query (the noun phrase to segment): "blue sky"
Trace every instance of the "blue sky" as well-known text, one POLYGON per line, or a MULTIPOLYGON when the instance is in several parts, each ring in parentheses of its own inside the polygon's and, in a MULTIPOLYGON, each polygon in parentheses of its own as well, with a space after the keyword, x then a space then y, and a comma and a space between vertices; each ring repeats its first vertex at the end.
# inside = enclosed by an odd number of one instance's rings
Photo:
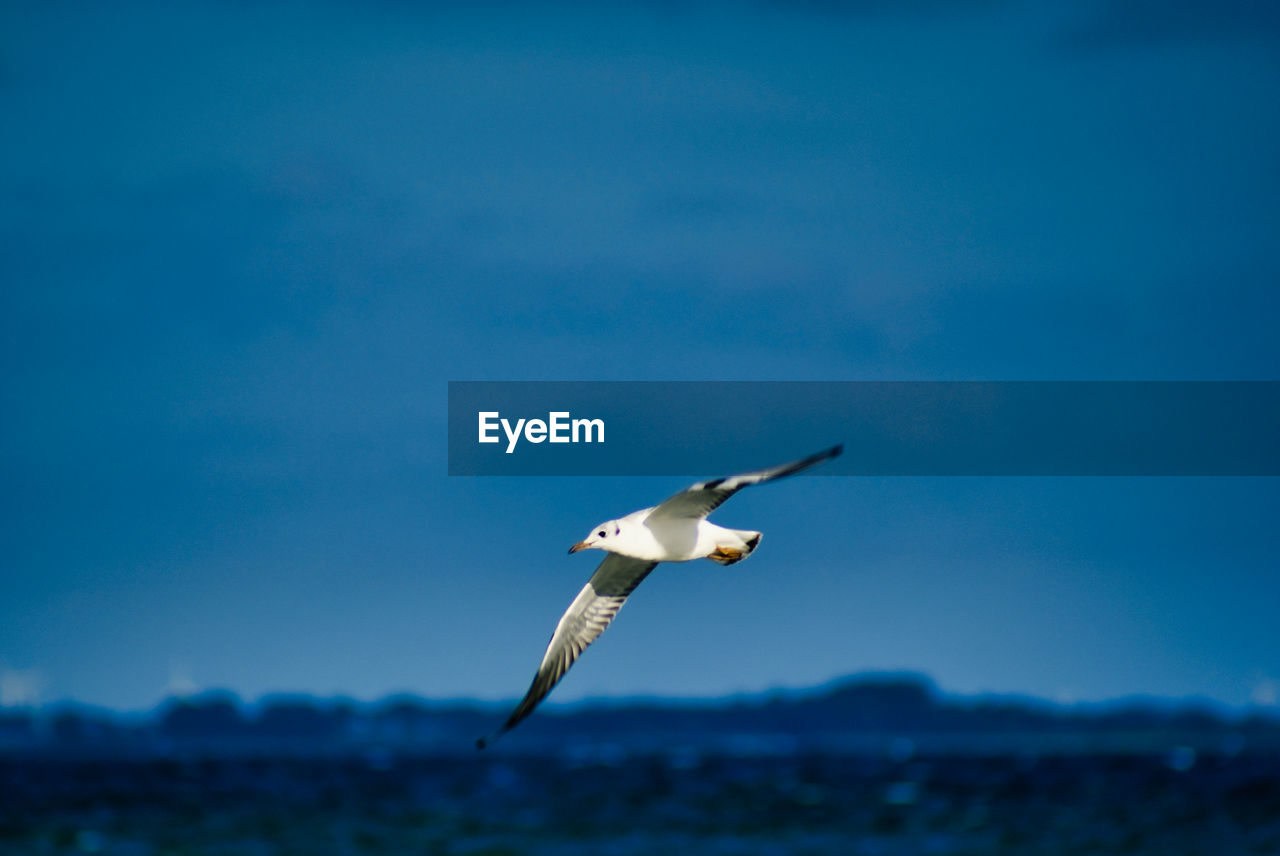
MULTIPOLYGON (((593 565, 563 551, 597 520, 656 502, 688 479, 447 478, 444 441, 447 380, 1276 379, 1280 120, 1275 107, 1280 16, 1256 3, 1110 3, 715 4, 501 5, 464 11, 445 4, 6 4, 0 15, 0 347, 3 360, 0 688, 8 702, 70 698, 125 708, 150 706, 172 686, 227 687, 250 698, 275 691, 510 698, 524 690, 552 626, 593 565)), ((798 479, 739 496, 716 519, 770 536, 749 564, 668 566, 654 575, 552 698, 641 693, 700 695, 806 685, 867 668, 923 670, 944 688, 1097 700, 1135 693, 1274 703, 1280 689, 1276 479, 798 479)))

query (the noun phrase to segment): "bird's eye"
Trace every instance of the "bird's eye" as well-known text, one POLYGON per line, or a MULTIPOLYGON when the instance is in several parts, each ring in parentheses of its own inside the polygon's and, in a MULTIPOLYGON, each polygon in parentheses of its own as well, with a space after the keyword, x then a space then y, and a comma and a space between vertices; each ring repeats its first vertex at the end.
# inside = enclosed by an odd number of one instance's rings
POLYGON ((615 527, 615 535, 619 535, 620 533, 620 527, 615 527))
POLYGON ((602 538, 606 537, 606 532, 602 529, 598 534, 598 536, 602 538))

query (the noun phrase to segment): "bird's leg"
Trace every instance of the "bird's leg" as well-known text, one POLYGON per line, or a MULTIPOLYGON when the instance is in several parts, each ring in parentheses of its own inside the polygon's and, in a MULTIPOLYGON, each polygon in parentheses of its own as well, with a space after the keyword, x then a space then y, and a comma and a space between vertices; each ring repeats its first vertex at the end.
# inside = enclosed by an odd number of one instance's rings
POLYGON ((728 547, 716 546, 718 547, 705 558, 707 558, 722 565, 729 565, 737 562, 743 559, 746 555, 744 551, 728 547))

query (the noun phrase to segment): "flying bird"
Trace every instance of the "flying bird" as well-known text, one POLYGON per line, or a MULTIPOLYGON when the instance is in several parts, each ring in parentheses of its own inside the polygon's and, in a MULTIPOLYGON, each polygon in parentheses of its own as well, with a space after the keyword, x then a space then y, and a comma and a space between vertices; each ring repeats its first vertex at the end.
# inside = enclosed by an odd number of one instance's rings
POLYGON ((481 750, 529 716, 585 650, 606 629, 631 593, 660 562, 706 558, 726 566, 745 559, 761 544, 762 532, 723 528, 705 519, 739 489, 797 473, 842 453, 842 444, 812 455, 780 466, 698 483, 656 505, 598 525, 582 540, 570 547, 569 554, 588 549, 604 550, 606 557, 560 619, 527 694, 497 731, 476 741, 481 750))

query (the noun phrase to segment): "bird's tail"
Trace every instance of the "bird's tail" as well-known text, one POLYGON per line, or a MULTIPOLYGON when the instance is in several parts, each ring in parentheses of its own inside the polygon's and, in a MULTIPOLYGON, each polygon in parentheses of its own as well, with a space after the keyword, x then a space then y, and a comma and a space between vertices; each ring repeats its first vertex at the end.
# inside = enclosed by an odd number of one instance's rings
POLYGON ((722 565, 731 565, 743 560, 753 552, 759 544, 762 538, 762 533, 748 530, 731 530, 740 543, 735 545, 721 545, 706 558, 722 565))

